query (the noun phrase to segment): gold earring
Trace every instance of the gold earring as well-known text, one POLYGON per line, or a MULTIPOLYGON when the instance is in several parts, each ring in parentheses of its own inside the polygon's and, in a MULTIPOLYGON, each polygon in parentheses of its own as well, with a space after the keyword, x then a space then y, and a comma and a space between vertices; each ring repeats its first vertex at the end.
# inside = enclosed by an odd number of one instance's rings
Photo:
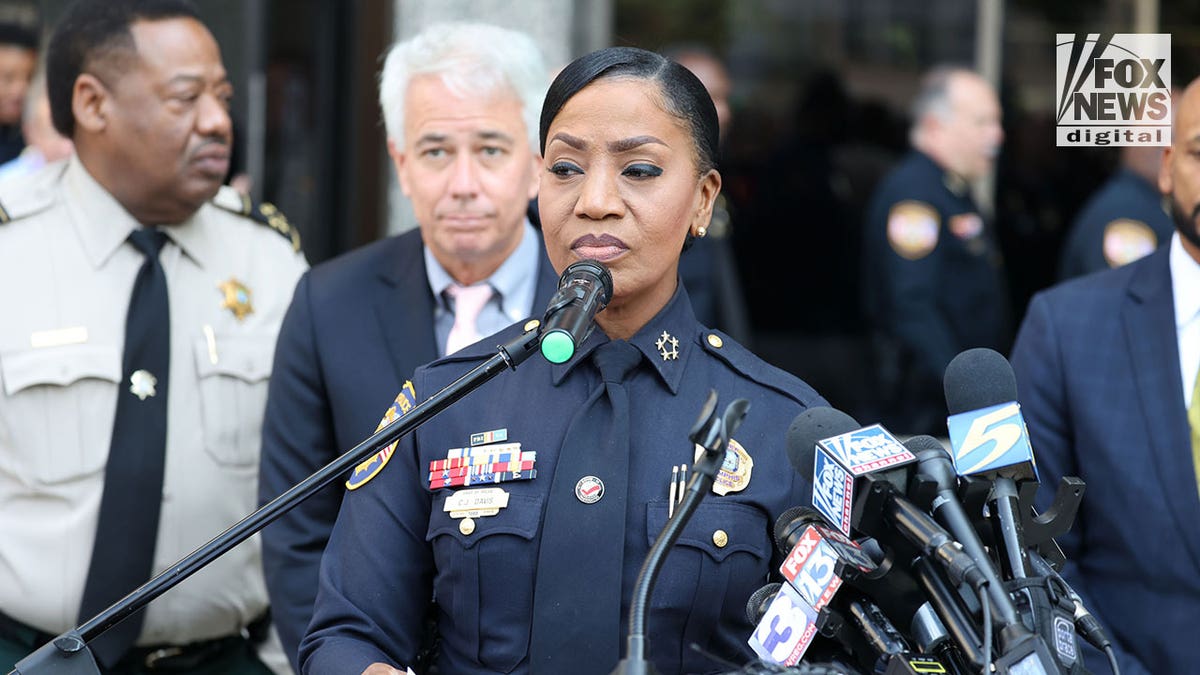
POLYGON ((704 238, 707 233, 707 226, 702 226, 697 229, 696 236, 700 238, 704 238))

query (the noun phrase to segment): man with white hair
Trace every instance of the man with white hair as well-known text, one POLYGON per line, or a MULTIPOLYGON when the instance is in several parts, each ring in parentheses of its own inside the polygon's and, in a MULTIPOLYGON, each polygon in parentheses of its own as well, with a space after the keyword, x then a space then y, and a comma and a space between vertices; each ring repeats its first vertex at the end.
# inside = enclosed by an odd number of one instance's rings
MULTIPOLYGON (((538 120, 548 78, 542 55, 529 37, 514 31, 479 24, 439 24, 390 48, 380 79, 380 102, 387 130, 388 146, 403 191, 411 200, 420 229, 374 243, 313 268, 300 280, 279 336, 264 428, 259 499, 269 501, 370 435, 407 378, 418 366, 449 354, 515 322, 539 315, 558 284, 539 237, 525 213, 539 186, 538 120)), ((346 487, 338 482, 300 505, 264 531, 264 562, 276 624, 292 663, 313 609, 320 561, 346 487)))
POLYGON ((990 171, 1003 138, 1000 104, 991 85, 977 74, 960 68, 938 67, 925 74, 913 106, 911 134, 912 152, 878 184, 868 209, 864 233, 864 290, 866 314, 873 321, 884 423, 898 432, 944 434, 946 413, 941 380, 946 365, 960 351, 978 346, 1005 351, 1009 337, 1008 303, 1000 254, 991 227, 986 223, 970 195, 970 182, 985 177, 990 171))

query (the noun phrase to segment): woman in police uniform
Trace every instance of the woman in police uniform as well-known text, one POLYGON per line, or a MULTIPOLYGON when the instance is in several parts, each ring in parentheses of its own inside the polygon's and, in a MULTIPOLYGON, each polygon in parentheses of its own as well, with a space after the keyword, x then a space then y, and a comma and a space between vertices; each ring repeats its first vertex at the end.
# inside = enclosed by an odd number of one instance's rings
MULTIPOLYGON (((557 272, 581 258, 602 261, 613 273, 614 297, 572 359, 556 366, 536 357, 489 383, 400 442, 394 451, 355 471, 323 563, 314 620, 300 650, 305 673, 395 673, 416 662, 430 596, 436 601, 439 672, 608 673, 620 658, 630 594, 644 557, 672 510, 673 474, 696 458, 687 434, 711 388, 724 402, 748 398, 752 409, 735 436, 714 493, 706 496, 667 560, 650 602, 648 656, 661 673, 710 672, 723 667, 688 645, 739 663, 751 660, 744 604, 779 562, 770 540, 773 517, 806 498, 809 478, 792 472, 784 450, 787 425, 802 409, 826 404, 808 385, 762 362, 724 335, 698 325, 676 271, 687 238, 703 237, 722 181, 714 163, 719 129, 713 105, 701 83, 684 68, 648 51, 609 47, 567 65, 550 87, 539 125, 544 167, 538 199, 548 255, 557 272)), ((531 324, 522 324, 418 370, 388 417, 457 379, 531 324)))

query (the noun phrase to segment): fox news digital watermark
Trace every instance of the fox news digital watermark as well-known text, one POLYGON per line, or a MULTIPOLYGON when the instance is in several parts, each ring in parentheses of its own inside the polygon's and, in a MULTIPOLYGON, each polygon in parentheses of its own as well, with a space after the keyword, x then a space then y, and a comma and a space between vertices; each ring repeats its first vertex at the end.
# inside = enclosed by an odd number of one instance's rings
POLYGON ((1171 145, 1170 34, 1060 34, 1056 39, 1057 146, 1164 146, 1171 145))

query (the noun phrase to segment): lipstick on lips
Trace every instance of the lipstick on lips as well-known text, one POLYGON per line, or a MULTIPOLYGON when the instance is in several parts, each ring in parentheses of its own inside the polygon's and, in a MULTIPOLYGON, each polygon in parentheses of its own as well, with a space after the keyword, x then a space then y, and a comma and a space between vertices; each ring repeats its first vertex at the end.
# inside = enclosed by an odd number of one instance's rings
POLYGON ((605 233, 600 235, 586 234, 573 241, 570 248, 580 257, 605 262, 615 259, 627 251, 628 247, 623 241, 612 235, 605 233))

